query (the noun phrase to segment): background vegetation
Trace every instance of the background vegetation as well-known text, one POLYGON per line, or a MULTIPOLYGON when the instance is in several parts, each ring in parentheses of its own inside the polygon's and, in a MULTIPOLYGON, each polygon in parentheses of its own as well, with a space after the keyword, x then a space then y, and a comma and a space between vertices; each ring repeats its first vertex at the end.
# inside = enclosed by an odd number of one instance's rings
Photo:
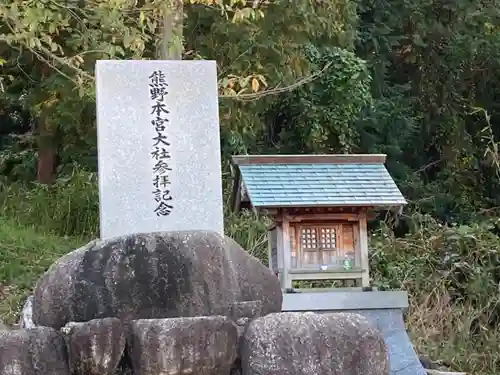
MULTIPOLYGON (((412 304, 406 320, 418 352, 475 375, 500 373, 499 288, 500 283, 499 252, 500 161, 497 140, 500 135, 500 0, 339 0, 329 1, 297 0, 276 2, 206 1, 183 4, 183 59, 216 59, 220 75, 220 111, 226 197, 230 185, 229 156, 238 153, 387 153, 387 166, 410 203, 398 221, 382 215, 371 224, 371 266, 375 285, 409 290, 412 304)), ((0 317, 11 322, 39 274, 56 258, 98 234, 98 204, 93 69, 95 60, 103 58, 154 58, 161 35, 159 28, 164 13, 158 1, 136 1, 5 0, 0 6, 0 317)), ((256 256, 265 257, 265 220, 248 213, 238 216, 227 213, 226 231, 256 256)))

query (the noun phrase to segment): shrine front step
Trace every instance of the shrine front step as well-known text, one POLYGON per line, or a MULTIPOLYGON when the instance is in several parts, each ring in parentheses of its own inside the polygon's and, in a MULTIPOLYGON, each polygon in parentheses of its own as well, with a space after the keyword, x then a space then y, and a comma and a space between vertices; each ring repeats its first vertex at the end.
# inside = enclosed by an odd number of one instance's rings
POLYGON ((367 292, 378 291, 378 287, 371 287, 370 286, 371 290, 366 290, 365 291, 363 287, 333 287, 331 288, 293 288, 292 287, 293 291, 287 291, 286 289, 282 292, 285 293, 312 293, 335 292, 354 292, 352 291, 360 292, 364 291, 367 292))
POLYGON ((304 312, 308 311, 320 313, 348 312, 357 313, 366 317, 382 334, 388 349, 391 375, 426 375, 426 371, 422 366, 414 350, 405 328, 403 318, 403 314, 408 307, 408 293, 403 291, 373 291, 369 292, 353 291, 328 291, 330 292, 300 293, 284 293, 282 311, 295 312, 304 312))

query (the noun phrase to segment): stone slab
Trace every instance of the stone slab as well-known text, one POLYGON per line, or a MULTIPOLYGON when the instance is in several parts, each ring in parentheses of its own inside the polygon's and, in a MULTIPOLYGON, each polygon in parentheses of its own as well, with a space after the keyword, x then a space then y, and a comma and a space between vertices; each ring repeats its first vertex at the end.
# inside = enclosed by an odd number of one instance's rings
POLYGON ((414 349, 406 330, 403 319, 402 312, 400 309, 387 309, 383 310, 354 310, 350 311, 364 316, 372 322, 379 330, 382 334, 385 342, 387 346, 389 355, 390 371, 392 375, 426 375, 426 371, 422 366, 414 349))
POLYGON ((223 220, 220 141, 216 63, 212 61, 131 61, 103 60, 96 63, 96 90, 98 133, 98 154, 101 239, 134 233, 182 230, 211 230, 223 235, 223 220), (155 212, 161 203, 163 209, 155 212), (164 88, 168 94, 161 93, 164 88), (157 121, 157 114, 162 120, 157 121))
POLYGON ((408 294, 404 291, 373 291, 369 292, 353 291, 332 291, 328 292, 300 293, 284 293, 283 298, 282 311, 338 311, 364 309, 384 309, 393 308, 406 309, 408 306, 408 294))

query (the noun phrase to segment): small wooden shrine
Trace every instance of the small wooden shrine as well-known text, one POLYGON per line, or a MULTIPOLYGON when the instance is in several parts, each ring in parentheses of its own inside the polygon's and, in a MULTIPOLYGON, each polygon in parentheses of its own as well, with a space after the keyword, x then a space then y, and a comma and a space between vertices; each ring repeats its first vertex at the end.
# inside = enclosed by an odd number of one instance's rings
POLYGON ((272 218, 274 224, 269 231, 269 266, 280 279, 283 290, 291 288, 293 280, 356 280, 358 286, 369 287, 367 220, 376 209, 400 209, 407 202, 384 166, 386 155, 299 155, 233 156, 235 179, 233 190, 232 203, 235 213, 243 208, 252 208, 262 212, 272 218))

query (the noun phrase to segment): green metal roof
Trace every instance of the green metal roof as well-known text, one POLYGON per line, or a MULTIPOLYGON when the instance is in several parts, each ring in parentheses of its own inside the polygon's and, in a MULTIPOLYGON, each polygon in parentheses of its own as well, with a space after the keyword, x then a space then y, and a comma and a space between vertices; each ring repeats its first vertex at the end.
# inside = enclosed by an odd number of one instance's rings
POLYGON ((394 181, 384 166, 385 155, 279 155, 275 156, 237 156, 233 158, 240 171, 245 189, 251 203, 255 207, 289 207, 312 206, 401 206, 407 203, 394 181))

